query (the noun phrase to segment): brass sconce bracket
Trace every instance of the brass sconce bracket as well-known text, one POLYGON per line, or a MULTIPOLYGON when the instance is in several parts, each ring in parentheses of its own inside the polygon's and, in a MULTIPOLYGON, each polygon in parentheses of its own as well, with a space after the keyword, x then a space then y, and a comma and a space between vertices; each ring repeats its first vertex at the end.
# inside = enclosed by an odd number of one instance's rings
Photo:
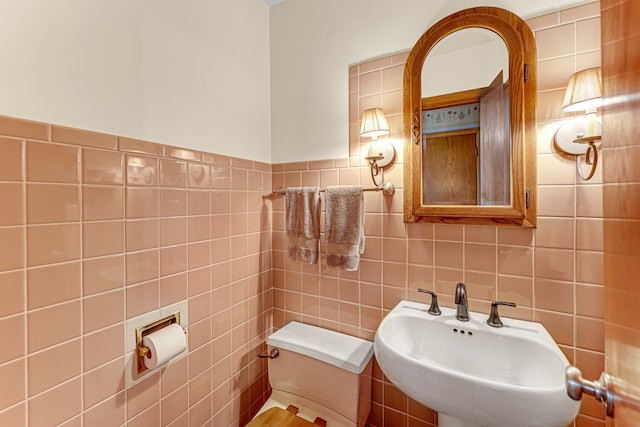
POLYGON ((576 168, 579 175, 583 180, 588 180, 592 178, 597 167, 598 161, 598 146, 600 145, 602 132, 601 125, 595 118, 589 118, 585 116, 576 118, 569 121, 564 124, 557 130, 554 138, 555 144, 560 150, 570 155, 575 156, 576 168), (592 167, 586 175, 582 171, 581 155, 585 155, 585 163, 592 167), (590 126, 595 128, 589 132, 590 126), (590 125, 589 120, 593 121, 590 125), (593 136, 584 136, 589 134, 593 136))

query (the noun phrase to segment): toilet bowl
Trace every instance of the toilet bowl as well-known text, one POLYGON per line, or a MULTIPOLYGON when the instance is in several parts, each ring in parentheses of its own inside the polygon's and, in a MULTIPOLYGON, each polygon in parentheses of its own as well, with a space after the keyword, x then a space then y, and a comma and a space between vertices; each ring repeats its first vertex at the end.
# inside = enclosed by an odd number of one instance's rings
POLYGON ((268 373, 272 394, 253 419, 246 427, 265 427, 269 426, 292 427, 324 426, 329 427, 364 427, 371 407, 371 375, 373 348, 372 342, 333 331, 293 321, 289 323, 267 338, 269 352, 272 356, 268 362, 268 373), (278 349, 277 356, 273 357, 272 349, 278 349))

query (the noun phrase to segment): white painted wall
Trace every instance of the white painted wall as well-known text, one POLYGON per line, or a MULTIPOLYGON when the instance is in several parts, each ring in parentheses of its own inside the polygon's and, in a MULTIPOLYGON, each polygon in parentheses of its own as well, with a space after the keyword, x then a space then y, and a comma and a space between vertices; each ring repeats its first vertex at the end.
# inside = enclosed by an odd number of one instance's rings
POLYGON ((271 161, 270 122, 269 8, 260 0, 55 0, 0 0, 0 114, 104 132, 267 162, 271 161))
POLYGON ((0 0, 0 114, 115 134, 273 163, 342 157, 348 154, 348 66, 374 57, 409 49, 429 26, 454 11, 483 4, 504 7, 526 18, 587 1, 573 0, 286 0, 269 9, 262 0, 0 0))
POLYGON ((547 12, 586 2, 573 0, 368 0, 287 0, 271 8, 272 159, 274 163, 344 157, 348 156, 348 69, 350 65, 390 53, 408 50, 428 28, 440 19, 458 10, 483 5, 503 7, 526 19, 547 12))

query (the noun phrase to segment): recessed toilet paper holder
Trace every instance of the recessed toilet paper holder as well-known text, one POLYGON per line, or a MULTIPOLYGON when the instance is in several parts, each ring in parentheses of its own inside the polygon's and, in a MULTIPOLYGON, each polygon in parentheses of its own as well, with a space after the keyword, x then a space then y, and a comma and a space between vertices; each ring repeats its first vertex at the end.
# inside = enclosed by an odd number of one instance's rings
MULTIPOLYGON (((180 319, 180 312, 176 312, 172 314, 147 325, 136 328, 136 347, 137 369, 138 375, 148 369, 144 362, 144 357, 149 353, 149 348, 143 345, 143 338, 148 335, 175 323, 181 326, 180 319)), ((186 335, 186 330, 183 329, 186 335)))

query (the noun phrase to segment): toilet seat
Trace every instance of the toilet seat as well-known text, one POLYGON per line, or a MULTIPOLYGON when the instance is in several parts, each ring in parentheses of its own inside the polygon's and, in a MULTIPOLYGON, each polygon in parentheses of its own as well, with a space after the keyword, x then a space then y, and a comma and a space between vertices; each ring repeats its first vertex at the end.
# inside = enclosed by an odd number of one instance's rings
POLYGON ((326 421, 317 418, 313 423, 297 416, 297 407, 289 406, 286 410, 278 407, 273 407, 260 414, 244 427, 326 427, 326 421))

